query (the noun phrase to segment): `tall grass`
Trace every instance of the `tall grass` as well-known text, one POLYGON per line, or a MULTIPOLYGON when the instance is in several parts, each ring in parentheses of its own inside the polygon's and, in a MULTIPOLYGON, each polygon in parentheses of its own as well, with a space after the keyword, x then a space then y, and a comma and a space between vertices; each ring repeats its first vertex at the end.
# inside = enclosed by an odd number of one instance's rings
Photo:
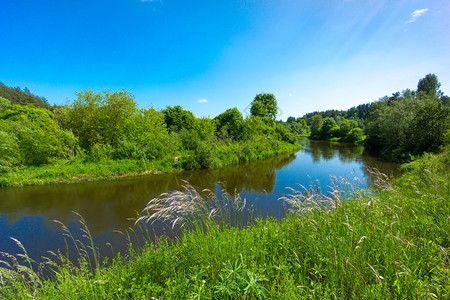
POLYGON ((260 140, 239 142, 233 141, 217 141, 211 144, 205 143, 195 151, 184 150, 176 153, 167 153, 163 158, 150 160, 146 159, 114 159, 107 157, 93 161, 75 157, 71 160, 60 160, 52 164, 37 166, 23 166, 19 168, 12 169, 8 172, 0 172, 0 187, 54 184, 101 180, 132 176, 146 175, 161 172, 169 172, 174 170, 218 167, 230 164, 255 160, 277 155, 295 152, 300 149, 300 144, 292 144, 274 139, 262 138, 260 140))
POLYGON ((256 218, 253 222, 244 223, 232 216, 249 214, 243 200, 226 195, 224 203, 218 201, 206 191, 198 191, 186 183, 186 191, 163 195, 150 202, 137 224, 165 221, 171 229, 181 228, 175 243, 163 236, 139 249, 130 246, 129 253, 116 255, 107 268, 103 262, 96 268, 90 268, 85 254, 77 267, 60 254, 60 262, 48 261, 45 265, 53 267, 54 277, 46 278, 36 274, 28 266, 25 272, 16 265, 7 266, 8 272, 3 267, 0 295, 7 298, 66 299, 241 299, 301 299, 305 298, 410 299, 450 299, 450 210, 449 187, 446 180, 450 168, 447 155, 429 156, 410 166, 404 176, 393 183, 379 176, 378 186, 372 190, 360 190, 355 185, 335 179, 332 191, 325 195, 317 185, 295 191, 281 200, 286 206, 286 218, 282 220, 256 218))

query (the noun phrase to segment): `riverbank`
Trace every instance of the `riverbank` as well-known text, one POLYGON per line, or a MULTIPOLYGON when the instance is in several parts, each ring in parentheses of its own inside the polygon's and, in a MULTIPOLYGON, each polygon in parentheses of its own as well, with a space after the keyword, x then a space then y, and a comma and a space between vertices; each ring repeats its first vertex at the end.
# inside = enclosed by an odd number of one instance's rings
MULTIPOLYGON (((223 213, 217 215, 214 222, 208 219, 209 211, 204 211, 203 217, 194 219, 189 214, 179 221, 187 228, 176 243, 172 245, 164 238, 141 249, 130 248, 129 253, 116 256, 107 268, 98 262, 92 270, 87 258, 81 258, 81 268, 74 267, 63 255, 44 265, 54 271, 52 280, 45 279, 24 267, 11 266, 15 272, 2 270, 2 282, 0 294, 8 298, 65 299, 148 298, 162 299, 257 298, 366 298, 375 299, 448 298, 450 289, 450 264, 448 254, 450 250, 450 225, 448 221, 450 208, 450 149, 438 155, 429 155, 404 167, 406 173, 391 184, 381 177, 376 191, 355 190, 346 184, 350 197, 345 199, 336 189, 334 194, 326 196, 315 193, 314 187, 302 194, 296 193, 286 199, 292 209, 283 221, 257 219, 255 224, 248 227, 223 213)), ((186 190, 185 196, 172 198, 171 207, 194 201, 196 195, 194 190, 186 190)), ((228 204, 235 208, 234 213, 243 213, 240 199, 228 198, 228 204)), ((91 253, 91 262, 98 260, 89 249, 94 246, 88 241, 86 247, 91 253)), ((205 207, 199 201, 193 213, 205 207)), ((170 217, 163 213, 153 217, 170 217)))
POLYGON ((261 159, 277 155, 293 153, 301 149, 300 145, 275 140, 271 142, 260 143, 254 145, 250 142, 238 142, 219 143, 211 145, 209 149, 201 149, 207 151, 187 151, 176 156, 167 156, 161 159, 147 160, 125 159, 118 160, 110 159, 101 159, 93 162, 83 158, 77 158, 70 160, 59 160, 52 164, 37 166, 24 166, 20 168, 16 168, 6 173, 0 173, 0 187, 5 187, 83 182, 90 181, 115 179, 125 177, 141 176, 159 173, 165 173, 187 169, 195 169, 205 167, 220 167, 225 165, 261 159))

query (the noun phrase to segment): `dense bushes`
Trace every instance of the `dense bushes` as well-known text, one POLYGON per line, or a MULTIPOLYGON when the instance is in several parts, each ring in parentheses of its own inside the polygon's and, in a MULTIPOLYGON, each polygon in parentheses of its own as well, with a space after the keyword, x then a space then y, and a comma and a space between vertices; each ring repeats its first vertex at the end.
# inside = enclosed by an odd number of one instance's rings
POLYGON ((392 102, 385 100, 373 104, 372 113, 367 121, 366 130, 368 137, 366 143, 369 148, 387 157, 401 159, 409 159, 410 155, 419 155, 425 152, 436 152, 443 143, 445 133, 450 127, 450 108, 444 105, 440 99, 426 94, 420 93, 413 96, 409 91, 405 91, 397 100, 392 102))
POLYGON ((310 138, 312 139, 327 140, 331 139, 344 142, 356 142, 362 140, 363 136, 363 131, 358 125, 357 121, 353 120, 345 119, 341 117, 337 118, 338 122, 333 118, 329 117, 323 118, 319 113, 311 117, 311 133, 310 138))
POLYGON ((49 163, 51 159, 64 158, 70 158, 73 154, 76 143, 76 137, 69 131, 63 131, 53 118, 53 114, 48 110, 31 106, 11 105, 0 114, 0 131, 2 134, 4 153, 9 153, 13 152, 18 153, 13 157, 2 153, 4 165, 14 166, 27 165, 40 165, 49 163))
MULTIPOLYGON (((291 132, 267 116, 252 116, 244 120, 241 113, 235 108, 229 109, 215 118, 196 118, 192 112, 185 110, 180 106, 168 107, 160 112, 151 108, 139 108, 132 95, 124 90, 117 92, 106 91, 101 94, 87 90, 77 93, 77 99, 67 106, 59 108, 53 113, 46 109, 29 106, 10 105, 8 100, 0 99, 0 139, 1 143, 0 164, 0 172, 6 173, 21 170, 25 171, 26 166, 35 166, 59 164, 62 169, 65 163, 76 164, 102 164, 100 177, 104 179, 106 166, 111 165, 111 177, 116 170, 114 161, 123 160, 125 164, 134 165, 133 161, 158 169, 182 168, 187 169, 206 168, 255 159, 296 150, 300 145, 294 145, 296 141, 291 132)), ((73 181, 76 177, 85 178, 85 174, 73 175, 69 177, 56 179, 63 181, 73 181)), ((5 179, 3 184, 23 184, 19 181, 5 179)), ((275 99, 271 98, 271 114, 275 114, 273 102, 275 99)), ((24 182, 35 182, 28 177, 24 182)), ((92 174, 91 178, 96 178, 97 174, 92 174)))

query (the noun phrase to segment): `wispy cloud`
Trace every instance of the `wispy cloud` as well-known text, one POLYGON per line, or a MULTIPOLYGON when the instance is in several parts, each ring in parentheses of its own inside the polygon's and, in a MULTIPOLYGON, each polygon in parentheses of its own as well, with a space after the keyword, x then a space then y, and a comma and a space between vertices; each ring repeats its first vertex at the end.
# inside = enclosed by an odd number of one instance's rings
POLYGON ((409 20, 405 22, 407 23, 406 24, 414 22, 421 16, 425 14, 429 9, 419 9, 421 10, 416 10, 413 12, 412 13, 409 20))
POLYGON ((205 103, 209 101, 206 99, 200 99, 196 101, 199 103, 205 103))

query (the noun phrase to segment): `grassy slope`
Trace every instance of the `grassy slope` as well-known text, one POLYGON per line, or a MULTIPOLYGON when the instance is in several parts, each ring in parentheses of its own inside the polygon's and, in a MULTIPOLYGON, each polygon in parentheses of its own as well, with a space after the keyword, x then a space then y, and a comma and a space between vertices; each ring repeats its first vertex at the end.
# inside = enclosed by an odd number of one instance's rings
MULTIPOLYGON (((293 299, 304 298, 357 298, 376 299, 393 298, 397 299, 428 298, 448 299, 450 295, 450 198, 449 174, 450 166, 450 150, 435 156, 429 155, 407 167, 408 173, 391 185, 381 182, 378 193, 357 190, 352 198, 336 202, 336 210, 312 209, 291 198, 300 208, 281 221, 270 219, 265 221, 259 220, 257 225, 241 230, 233 228, 222 229, 214 223, 209 222, 207 234, 186 232, 175 245, 170 246, 164 239, 139 251, 131 251, 128 257, 117 256, 110 267, 102 267, 93 275, 87 266, 77 270, 67 265, 57 270, 56 281, 40 281, 24 283, 20 276, 10 285, 3 285, 1 293, 9 298, 27 298, 36 286, 35 297, 41 299, 102 299, 151 298, 161 299, 256 298, 293 299)), ((311 190, 305 195, 296 197, 301 200, 328 201, 311 190)))
MULTIPOLYGON (((0 187, 13 186, 40 185, 58 183, 69 183, 107 179, 111 179, 126 176, 133 176, 144 175, 159 172, 168 172, 174 169, 181 169, 182 165, 172 157, 166 157, 165 159, 149 161, 134 160, 130 159, 117 160, 107 159, 96 162, 74 161, 62 160, 54 164, 50 164, 37 167, 31 166, 25 166, 17 170, 6 173, 0 173, 0 187)), ((245 143, 240 144, 234 143, 217 147, 216 157, 213 163, 216 167, 239 162, 259 159, 276 155, 288 153, 299 150, 300 144, 291 144, 284 142, 279 142, 277 147, 273 150, 272 144, 268 145, 254 146, 250 147, 245 143), (246 151, 249 147, 250 151, 246 151)), ((183 155, 191 155, 188 153, 183 155)))

